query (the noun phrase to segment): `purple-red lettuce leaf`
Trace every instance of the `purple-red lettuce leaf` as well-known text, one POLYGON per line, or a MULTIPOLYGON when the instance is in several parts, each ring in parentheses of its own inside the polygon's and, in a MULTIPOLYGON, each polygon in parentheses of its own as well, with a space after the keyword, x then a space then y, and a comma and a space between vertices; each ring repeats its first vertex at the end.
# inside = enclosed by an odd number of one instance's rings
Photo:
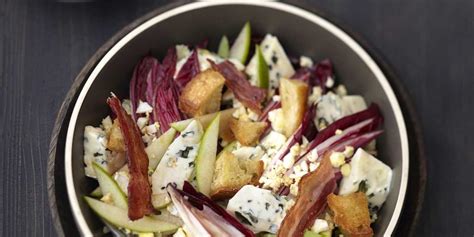
POLYGON ((178 103, 179 95, 178 87, 175 82, 173 78, 175 71, 177 57, 175 47, 171 47, 168 51, 157 74, 158 80, 157 78, 158 83, 155 89, 154 97, 153 110, 153 120, 158 121, 160 125, 160 129, 162 133, 166 132, 170 128, 169 124, 173 122, 179 121, 185 119, 178 107, 178 103))
POLYGON ((175 79, 175 81, 181 91, 186 85, 186 84, 194 78, 200 72, 200 68, 197 50, 193 50, 193 51, 179 71, 177 76, 175 79))
POLYGON ((255 236, 255 234, 238 221, 236 218, 231 215, 223 208, 209 198, 203 194, 196 191, 193 187, 189 182, 185 182, 183 186, 183 190, 176 189, 181 195, 186 197, 189 202, 196 208, 203 211, 206 206, 208 208, 218 215, 228 223, 234 227, 242 233, 245 237, 251 237, 255 236))
POLYGON ((311 67, 302 67, 298 69, 292 77, 292 79, 302 80, 308 83, 310 87, 316 86, 320 86, 324 94, 327 90, 326 85, 327 80, 334 77, 333 65, 329 59, 325 59, 316 64, 311 67))
POLYGON ((146 56, 141 59, 139 63, 135 66, 130 85, 129 91, 131 103, 132 115, 133 120, 136 121, 138 118, 136 111, 140 100, 144 102, 152 102, 150 92, 152 91, 152 87, 148 85, 153 85, 156 81, 156 73, 158 69, 159 65, 159 61, 155 58, 151 56, 146 56))

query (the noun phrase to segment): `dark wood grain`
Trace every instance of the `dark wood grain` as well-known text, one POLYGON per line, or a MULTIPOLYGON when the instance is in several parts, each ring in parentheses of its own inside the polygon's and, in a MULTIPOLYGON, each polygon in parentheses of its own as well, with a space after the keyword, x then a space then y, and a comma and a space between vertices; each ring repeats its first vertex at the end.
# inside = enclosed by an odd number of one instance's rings
MULTIPOLYGON (((297 4, 309 4, 331 15, 362 37, 388 61, 410 94, 421 121, 425 142, 428 167, 427 193, 417 232, 421 236, 472 236, 474 232, 474 206, 471 201, 473 196, 474 138, 470 134, 474 129, 474 123, 470 121, 474 114, 474 96, 471 91, 474 86, 474 46, 474 2, 470 0, 440 1, 425 0, 407 1, 381 1, 377 0, 355 1, 322 0, 318 1, 296 1, 297 4)), ((2 176, 0 174, 0 236, 54 236, 55 232, 50 215, 46 184, 46 169, 50 136, 57 112, 73 80, 83 66, 99 47, 116 32, 136 18, 161 5, 166 1, 103 1, 70 4, 47 1, 32 1, 0 0, 0 125, 0 151, 2 176)))

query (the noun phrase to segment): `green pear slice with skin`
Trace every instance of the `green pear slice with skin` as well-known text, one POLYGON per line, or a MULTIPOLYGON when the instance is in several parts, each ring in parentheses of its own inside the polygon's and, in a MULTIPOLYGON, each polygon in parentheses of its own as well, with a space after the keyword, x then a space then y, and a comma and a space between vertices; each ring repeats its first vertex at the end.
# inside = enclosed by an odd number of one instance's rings
POLYGON ((101 198, 103 196, 102 192, 100 188, 100 186, 98 187, 92 191, 89 195, 96 198, 101 198))
POLYGON ((223 58, 226 59, 229 57, 230 52, 230 48, 228 38, 224 35, 221 39, 219 44, 218 51, 218 55, 223 58))
POLYGON ((251 27, 249 22, 246 22, 246 23, 240 32, 230 49, 230 53, 229 57, 232 58, 239 60, 244 65, 246 61, 249 53, 251 41, 251 27))
POLYGON ((256 50, 256 57, 257 61, 255 65, 256 67, 257 74, 256 75, 256 82, 257 86, 264 89, 268 89, 269 87, 269 68, 261 50, 260 46, 256 45, 255 52, 256 50))
POLYGON ((149 159, 149 169, 152 173, 154 171, 165 153, 169 146, 173 141, 176 135, 176 130, 172 128, 170 128, 157 139, 153 140, 150 145, 145 148, 145 151, 149 159))
POLYGON ((106 221, 118 227, 129 229, 133 231, 142 232, 155 232, 165 234, 170 234, 174 232, 178 227, 177 225, 160 220, 150 217, 146 216, 138 220, 134 221, 129 220, 128 215, 128 210, 120 208, 100 201, 89 197, 84 197, 85 201, 91 208, 94 212, 106 221))
POLYGON ((176 122, 170 124, 170 126, 180 132, 181 132, 190 124, 193 119, 197 120, 202 124, 203 128, 207 128, 211 122, 219 112, 221 115, 220 127, 220 131, 224 130, 224 127, 228 125, 233 113, 236 109, 232 108, 209 114, 190 119, 180 121, 176 122))
POLYGON ((93 164, 93 168, 96 174, 98 182, 99 182, 100 189, 103 195, 111 195, 114 205, 125 210, 127 210, 128 206, 128 203, 126 195, 125 195, 116 182, 101 166, 94 162, 93 164))
POLYGON ((200 192, 208 196, 210 192, 213 177, 216 158, 218 138, 219 132, 220 114, 218 113, 212 121, 208 128, 206 130, 202 138, 199 149, 197 157, 195 163, 197 187, 200 192))

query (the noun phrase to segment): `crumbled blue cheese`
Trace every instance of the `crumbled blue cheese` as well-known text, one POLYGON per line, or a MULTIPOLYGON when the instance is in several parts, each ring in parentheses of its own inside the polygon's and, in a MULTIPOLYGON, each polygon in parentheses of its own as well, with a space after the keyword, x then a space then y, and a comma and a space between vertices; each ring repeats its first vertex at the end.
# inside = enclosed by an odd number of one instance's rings
POLYGON ((322 88, 319 86, 314 86, 312 89, 310 96, 308 98, 308 104, 313 104, 317 103, 320 99, 322 95, 322 88))
POLYGON ((110 116, 108 116, 104 118, 101 123, 102 127, 106 134, 109 134, 111 129, 112 129, 113 125, 113 122, 110 116))
POLYGON ((184 181, 189 179, 194 169, 194 162, 198 152, 198 149, 203 132, 201 124, 197 121, 193 120, 179 136, 175 139, 166 152, 161 160, 152 176, 153 195, 166 193, 166 186, 170 183, 176 184, 178 188, 182 188, 184 181))
POLYGON ((306 56, 300 56, 299 63, 301 67, 312 67, 314 63, 313 63, 312 59, 306 56))
POLYGON ((350 175, 342 178, 339 189, 339 194, 342 195, 353 193, 358 191, 362 181, 363 182, 366 190, 366 194, 368 198, 369 205, 374 208, 380 208, 385 201, 389 193, 392 174, 392 169, 382 162, 365 151, 363 149, 359 148, 354 155, 350 163, 351 168, 350 175))
POLYGON ((216 54, 205 49, 198 49, 198 58, 200 66, 200 70, 203 71, 207 70, 207 69, 211 68, 211 65, 208 60, 210 60, 216 63, 219 63, 223 61, 223 59, 219 56, 216 54))
POLYGON ((275 109, 269 112, 268 114, 268 118, 271 123, 272 129, 277 132, 282 133, 283 133, 284 127, 285 127, 286 119, 284 116, 282 108, 278 108, 280 109, 275 109))
POLYGON ((257 121, 259 117, 259 115, 254 112, 250 109, 243 106, 240 106, 233 112, 232 116, 237 119, 243 121, 257 121))
POLYGON ((259 183, 261 183, 263 188, 266 188, 271 189, 275 192, 283 185, 289 185, 293 183, 293 179, 286 175, 287 170, 284 166, 282 161, 281 160, 277 160, 272 164, 271 169, 267 167, 262 175, 259 180, 259 183))
POLYGON ((286 142, 287 138, 282 134, 274 131, 270 131, 270 133, 264 137, 261 141, 259 145, 265 153, 261 158, 261 159, 264 163, 264 167, 266 168, 269 163, 277 152, 281 149, 286 142))
POLYGON ((138 106, 136 110, 136 113, 141 114, 150 113, 154 110, 153 109, 147 102, 144 102, 140 100, 138 106))
POLYGON ((175 46, 176 49, 177 61, 187 58, 191 53, 188 46, 187 45, 179 44, 175 46))
POLYGON ((131 115, 132 113, 131 105, 131 101, 127 99, 124 99, 122 102, 122 107, 126 112, 127 114, 131 115))
POLYGON ((335 121, 343 117, 363 110, 367 108, 367 106, 364 100, 361 96, 356 95, 346 96, 340 96, 332 92, 328 92, 328 93, 322 96, 321 97, 318 103, 315 121, 318 127, 318 129, 322 129, 320 124, 326 125, 330 124, 335 121), (323 121, 323 123, 320 122, 323 121))
POLYGON ((237 159, 246 160, 261 159, 260 158, 264 153, 264 152, 260 146, 255 147, 245 146, 241 146, 239 145, 236 149, 231 152, 235 155, 235 156, 237 159))
POLYGON ((246 185, 239 190, 234 197, 230 199, 227 206, 227 210, 236 217, 240 221, 255 233, 264 232, 277 233, 281 223, 286 214, 288 200, 285 199, 273 194, 271 191, 250 185, 246 185))
POLYGON ((318 233, 330 230, 329 222, 323 219, 316 219, 312 227, 311 226, 311 230, 315 232, 316 233, 318 233))
POLYGON ((338 168, 344 164, 345 164, 345 157, 343 153, 341 152, 333 152, 330 156, 330 160, 331 164, 334 168, 338 168))
MULTIPOLYGON (((279 41, 277 37, 267 34, 263 40, 260 45, 261 50, 269 69, 270 88, 273 89, 278 87, 280 78, 284 77, 287 78, 293 75, 295 71, 289 59, 279 41)), ((256 83, 256 79, 257 71, 256 65, 257 61, 255 54, 250 61, 246 68, 246 73, 250 76, 250 80, 253 85, 257 84, 256 83)))
POLYGON ((107 139, 105 131, 100 128, 91 126, 86 126, 84 130, 84 154, 85 172, 86 176, 94 178, 96 177, 95 173, 92 167, 92 163, 95 162, 107 170, 107 155, 106 151, 107 139))
POLYGON ((117 183, 120 188, 125 194, 126 195, 128 195, 128 185, 130 178, 129 170, 127 165, 126 165, 121 168, 121 169, 114 173, 113 177, 114 179, 117 183))

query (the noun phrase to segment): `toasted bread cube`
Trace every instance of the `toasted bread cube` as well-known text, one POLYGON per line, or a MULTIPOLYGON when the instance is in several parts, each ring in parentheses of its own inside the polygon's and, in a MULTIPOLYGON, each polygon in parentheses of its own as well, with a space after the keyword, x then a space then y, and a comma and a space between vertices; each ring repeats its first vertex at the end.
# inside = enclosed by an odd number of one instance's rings
POLYGON ((260 137, 267 127, 267 123, 265 122, 259 122, 245 121, 234 119, 233 118, 230 122, 230 128, 235 137, 239 142, 240 143, 245 146, 254 146, 258 142, 260 137))
POLYGON ((242 187, 248 184, 257 185, 260 177, 263 172, 263 164, 260 160, 238 159, 231 151, 224 151, 217 160, 212 184, 211 185, 211 197, 215 200, 220 200, 232 197, 242 187))
POLYGON ((109 137, 107 145, 107 148, 112 151, 119 152, 124 152, 127 150, 126 149, 123 136, 117 119, 115 119, 108 135, 109 137))
POLYGON ((284 127, 283 132, 285 136, 289 137, 295 132, 302 122, 306 108, 307 101, 308 95, 308 85, 302 81, 283 78, 280 81, 280 93, 283 113, 286 119, 287 119, 284 127))
POLYGON ((370 216, 368 206, 368 202, 367 198, 365 194, 361 192, 357 192, 345 196, 341 196, 330 194, 327 199, 329 207, 334 214, 334 221, 341 229, 344 235, 344 236, 359 237, 364 237, 373 236, 373 231, 370 225, 370 216))
POLYGON ((224 77, 216 71, 209 69, 196 75, 184 88, 181 93, 179 100, 179 107, 182 112, 189 116, 194 117, 219 111, 222 95, 222 91, 225 81, 224 77))

